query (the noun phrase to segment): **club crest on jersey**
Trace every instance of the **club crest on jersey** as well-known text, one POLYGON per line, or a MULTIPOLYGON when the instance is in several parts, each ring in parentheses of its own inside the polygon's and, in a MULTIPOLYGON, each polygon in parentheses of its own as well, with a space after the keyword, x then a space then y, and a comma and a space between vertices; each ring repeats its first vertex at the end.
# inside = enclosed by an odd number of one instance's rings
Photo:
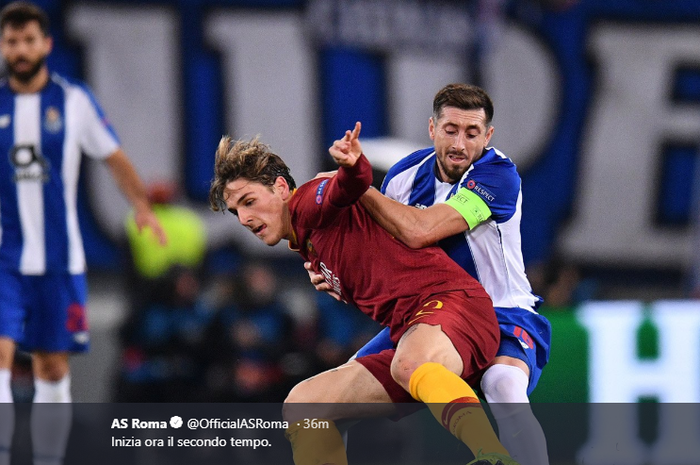
POLYGON ((2 114, 4 115, 0 115, 0 129, 4 129, 8 127, 10 125, 11 119, 10 115, 8 114, 2 114))
POLYGON ((479 194, 482 198, 490 203, 494 201, 495 195, 488 190, 480 184, 476 183, 473 179, 467 181, 466 187, 470 190, 474 191, 479 194))
POLYGON ((61 131, 63 127, 63 120, 60 111, 55 107, 51 106, 46 109, 44 117, 44 127, 47 132, 52 133, 57 133, 61 131))
POLYGON ((328 183, 328 179, 325 179, 325 180, 321 182, 317 188, 315 201, 316 201, 317 206, 321 204, 323 199, 323 194, 325 187, 328 183))
POLYGON ((47 182, 49 178, 49 169, 50 165, 48 160, 40 153, 34 145, 30 144, 20 144, 14 146, 9 153, 10 161, 15 168, 14 181, 17 182, 26 180, 47 182))
POLYGON ((305 244, 308 256, 318 256, 318 255, 313 244, 312 243, 309 239, 307 239, 305 244))

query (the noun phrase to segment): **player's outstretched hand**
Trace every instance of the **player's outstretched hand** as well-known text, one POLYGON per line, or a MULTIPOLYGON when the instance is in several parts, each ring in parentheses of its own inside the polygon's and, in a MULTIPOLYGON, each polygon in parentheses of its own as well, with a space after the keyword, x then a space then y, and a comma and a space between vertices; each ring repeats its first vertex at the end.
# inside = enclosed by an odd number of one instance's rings
POLYGON ((359 137, 361 129, 361 123, 358 121, 352 131, 347 130, 343 138, 335 141, 329 149, 329 152, 338 165, 345 167, 352 167, 362 154, 362 149, 359 141, 359 137))
POLYGON ((135 210, 134 219, 139 232, 140 234, 146 226, 151 229, 151 230, 158 240, 159 244, 162 246, 167 246, 168 240, 165 231, 153 211, 149 208, 143 208, 135 210))

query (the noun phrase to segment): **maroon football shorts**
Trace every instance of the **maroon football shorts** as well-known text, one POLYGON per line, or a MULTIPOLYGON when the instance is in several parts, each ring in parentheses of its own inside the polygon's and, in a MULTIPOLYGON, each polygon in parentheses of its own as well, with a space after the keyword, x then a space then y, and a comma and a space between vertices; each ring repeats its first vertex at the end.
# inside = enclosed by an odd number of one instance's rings
MULTIPOLYGON (((404 324, 392 328, 392 340, 396 341, 412 326, 416 324, 440 325, 442 330, 452 342, 462 359, 464 368, 461 377, 472 387, 478 386, 484 371, 496 355, 500 341, 500 331, 491 300, 483 296, 474 297, 462 290, 433 294, 423 301, 412 311, 404 324)), ((415 402, 411 395, 393 380, 390 371, 391 363, 396 349, 389 349, 376 354, 371 354, 355 360, 366 367, 382 385, 395 403, 415 402)))

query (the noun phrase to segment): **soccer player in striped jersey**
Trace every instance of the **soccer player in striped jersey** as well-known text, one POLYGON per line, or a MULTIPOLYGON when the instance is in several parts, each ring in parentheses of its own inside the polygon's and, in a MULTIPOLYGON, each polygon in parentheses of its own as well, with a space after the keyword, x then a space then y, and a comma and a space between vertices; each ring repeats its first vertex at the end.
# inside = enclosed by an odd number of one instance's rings
MULTIPOLYGON (((43 10, 28 2, 12 2, 0 11, 0 50, 6 62, 8 78, 0 83, 0 404, 5 415, 0 420, 0 465, 9 465, 14 412, 12 408, 11 369, 16 347, 31 352, 36 403, 71 403, 69 353, 86 351, 88 347, 88 329, 85 312, 86 294, 85 259, 77 214, 77 194, 81 153, 105 161, 120 188, 133 206, 139 228, 149 227, 165 244, 164 233, 150 207, 144 186, 131 163, 121 148, 115 133, 92 94, 81 84, 49 72, 46 59, 52 48, 48 17, 43 10)), ((50 410, 36 406, 32 410, 32 440, 36 464, 61 464, 70 425, 70 409, 50 410)))
MULTIPOLYGON (((493 301, 501 331, 501 342, 497 357, 482 378, 481 388, 498 424, 500 440, 515 459, 523 465, 547 465, 548 459, 545 436, 529 405, 529 395, 535 387, 549 356, 550 326, 546 318, 536 312, 542 298, 534 295, 525 273, 521 249, 520 227, 522 195, 520 178, 512 161, 489 143, 494 131, 492 124, 494 109, 491 99, 482 88, 464 84, 451 84, 438 91, 433 101, 433 113, 429 121, 429 134, 435 146, 412 153, 390 169, 382 184, 383 195, 372 189, 360 200, 373 217, 394 236, 413 248, 438 243, 448 255, 482 284, 493 301)), ((358 357, 379 351, 392 345, 385 330, 359 351, 358 357)))
POLYGON ((359 123, 349 131, 329 151, 341 168, 333 178, 311 180, 295 190, 295 183, 283 161, 257 140, 234 142, 225 136, 219 144, 210 196, 211 209, 232 212, 243 225, 269 246, 284 240, 319 272, 342 298, 390 329, 390 339, 397 346, 353 361, 303 381, 293 388, 285 402, 285 418, 290 424, 286 434, 291 443, 295 465, 328 464, 347 464, 345 447, 334 421, 357 415, 373 416, 399 402, 425 402, 440 423, 469 447, 476 457, 472 463, 480 465, 515 465, 497 438, 474 392, 467 382, 476 383, 496 352, 500 334, 490 298, 481 285, 436 246, 412 249, 394 238, 374 221, 358 200, 371 184, 372 172, 370 163, 362 154, 359 123), (305 419, 313 418, 325 426, 308 428, 305 419), (315 415, 310 416, 308 404, 316 404, 315 415), (372 405, 362 412, 363 403, 372 405))

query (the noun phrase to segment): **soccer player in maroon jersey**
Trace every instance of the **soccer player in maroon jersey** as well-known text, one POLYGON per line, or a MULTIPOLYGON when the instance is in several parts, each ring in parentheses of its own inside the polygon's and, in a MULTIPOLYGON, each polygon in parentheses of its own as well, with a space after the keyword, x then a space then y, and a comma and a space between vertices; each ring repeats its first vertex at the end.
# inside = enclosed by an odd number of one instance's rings
POLYGON ((329 409, 323 423, 327 428, 310 428, 295 405, 317 403, 330 405, 372 403, 372 413, 352 411, 352 415, 376 415, 382 404, 417 401, 425 402, 439 422, 469 447, 476 457, 472 465, 517 465, 498 440, 470 384, 477 383, 481 374, 496 355, 500 333, 490 298, 480 284, 436 246, 411 250, 376 223, 357 199, 371 186, 372 166, 363 154, 359 140, 360 122, 328 150, 340 167, 335 177, 309 181, 298 188, 281 158, 256 138, 250 141, 233 141, 228 137, 222 138, 216 153, 215 176, 210 189, 210 203, 214 211, 228 209, 247 228, 270 247, 283 239, 321 274, 341 297, 381 324, 389 327, 396 348, 356 360, 303 381, 293 388, 285 401, 284 417, 291 425, 287 431, 296 465, 317 464, 347 464, 346 449, 334 422, 347 417, 337 409, 329 409))

